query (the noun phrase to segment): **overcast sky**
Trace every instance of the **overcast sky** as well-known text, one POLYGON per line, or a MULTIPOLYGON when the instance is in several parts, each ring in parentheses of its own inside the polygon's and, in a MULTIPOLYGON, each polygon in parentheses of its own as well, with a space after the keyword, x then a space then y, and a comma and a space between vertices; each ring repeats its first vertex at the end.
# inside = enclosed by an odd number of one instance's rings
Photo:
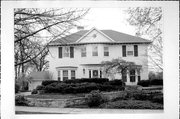
POLYGON ((81 21, 82 25, 86 27, 84 28, 88 30, 91 29, 93 27, 95 27, 100 30, 105 29, 109 29, 114 30, 125 33, 133 35, 135 35, 135 30, 133 26, 130 26, 126 20, 127 16, 127 14, 125 14, 124 10, 128 8, 91 8, 87 15, 81 21))

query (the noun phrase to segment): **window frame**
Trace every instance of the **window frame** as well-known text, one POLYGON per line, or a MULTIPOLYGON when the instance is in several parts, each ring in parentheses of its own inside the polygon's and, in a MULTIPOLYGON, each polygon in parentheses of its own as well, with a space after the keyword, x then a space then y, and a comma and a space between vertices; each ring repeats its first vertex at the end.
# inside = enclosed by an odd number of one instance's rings
POLYGON ((93 56, 97 57, 98 55, 98 46, 93 46, 92 49, 92 56, 93 56))
POLYGON ((130 82, 134 82, 132 83, 136 82, 136 70, 135 69, 131 69, 129 73, 130 73, 130 82), (134 74, 131 74, 132 71, 134 71, 134 74))
POLYGON ((63 70, 63 81, 66 80, 68 80, 68 70, 63 70), (64 72, 67 71, 67 76, 64 76, 64 72))
POLYGON ((65 47, 63 48, 63 57, 70 57, 70 47, 65 47), (67 50, 67 49, 69 49, 67 50), (67 51, 67 52, 66 52, 67 51))
POLYGON ((86 51, 86 47, 82 47, 81 50, 81 57, 86 57, 87 55, 86 51))
POLYGON ((104 56, 107 57, 109 56, 109 47, 108 46, 104 46, 104 56), (107 56, 106 54, 107 52, 107 56), (108 49, 105 49, 106 48, 108 49))
POLYGON ((76 71, 75 70, 71 70, 71 75, 71 79, 75 79, 76 77, 76 71), (74 72, 74 76, 72 76, 73 73, 72 72, 74 72))

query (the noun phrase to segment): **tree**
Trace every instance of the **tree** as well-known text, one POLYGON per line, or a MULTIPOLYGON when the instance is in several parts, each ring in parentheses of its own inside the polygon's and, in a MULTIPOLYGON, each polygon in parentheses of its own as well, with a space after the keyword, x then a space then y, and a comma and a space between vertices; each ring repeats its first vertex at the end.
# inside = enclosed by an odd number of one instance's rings
POLYGON ((140 70, 141 68, 141 66, 140 65, 136 65, 134 62, 130 62, 122 59, 120 58, 116 58, 118 59, 113 59, 110 61, 104 61, 101 63, 103 66, 104 73, 109 75, 113 74, 113 75, 117 73, 120 73, 122 77, 122 78, 123 81, 127 79, 125 79, 127 72, 128 71, 129 71, 133 69, 137 69, 140 70))
POLYGON ((28 68, 29 67, 33 64, 35 65, 38 71, 43 69, 42 60, 44 65, 45 63, 46 65, 45 56, 47 55, 48 51, 47 47, 49 43, 58 38, 60 38, 68 34, 68 31, 72 29, 73 28, 78 26, 78 21, 83 18, 83 16, 87 13, 89 9, 66 8, 54 9, 50 9, 20 8, 16 8, 18 9, 14 9, 14 33, 15 53, 15 61, 16 77, 19 75, 24 74, 28 68))
POLYGON ((135 8, 128 8, 128 10, 126 10, 127 15, 128 13, 128 17, 127 19, 128 23, 136 28, 136 35, 140 37, 140 36, 143 37, 148 36, 152 43, 149 47, 148 49, 149 53, 149 58, 152 65, 151 68, 153 67, 160 71, 164 70, 163 69, 163 62, 162 55, 163 57, 162 50, 163 46, 162 39, 161 21, 162 17, 162 11, 161 7, 144 7, 142 8, 139 7, 135 8))

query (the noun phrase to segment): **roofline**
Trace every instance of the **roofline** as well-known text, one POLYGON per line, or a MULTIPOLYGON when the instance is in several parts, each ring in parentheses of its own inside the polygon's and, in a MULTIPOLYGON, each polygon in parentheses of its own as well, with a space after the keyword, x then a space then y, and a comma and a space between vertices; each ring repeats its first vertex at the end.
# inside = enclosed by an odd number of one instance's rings
POLYGON ((115 42, 115 41, 105 34, 96 28, 94 27, 91 29, 81 37, 76 41, 74 42, 79 43, 79 41, 80 41, 91 32, 94 30, 98 31, 98 32, 110 40, 114 42, 115 42))
POLYGON ((119 42, 92 42, 86 43, 88 42, 84 43, 74 43, 60 44, 62 43, 57 44, 56 42, 56 44, 52 44, 48 46, 67 46, 80 45, 94 44, 107 44, 111 45, 124 44, 150 44, 153 42, 149 41, 151 42, 123 42, 125 43, 119 42))

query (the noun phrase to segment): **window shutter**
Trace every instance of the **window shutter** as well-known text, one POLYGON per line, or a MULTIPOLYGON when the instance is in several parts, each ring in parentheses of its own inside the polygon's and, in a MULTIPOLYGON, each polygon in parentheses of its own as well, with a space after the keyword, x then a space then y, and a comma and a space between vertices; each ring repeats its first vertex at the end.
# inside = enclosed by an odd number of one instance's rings
POLYGON ((126 46, 124 44, 122 47, 122 56, 125 57, 126 57, 126 46))
POLYGON ((58 47, 58 52, 59 58, 62 58, 62 47, 58 47))
POLYGON ((74 47, 70 47, 70 58, 74 58, 74 47))
POLYGON ((138 45, 134 45, 134 56, 137 57, 138 55, 138 45))

